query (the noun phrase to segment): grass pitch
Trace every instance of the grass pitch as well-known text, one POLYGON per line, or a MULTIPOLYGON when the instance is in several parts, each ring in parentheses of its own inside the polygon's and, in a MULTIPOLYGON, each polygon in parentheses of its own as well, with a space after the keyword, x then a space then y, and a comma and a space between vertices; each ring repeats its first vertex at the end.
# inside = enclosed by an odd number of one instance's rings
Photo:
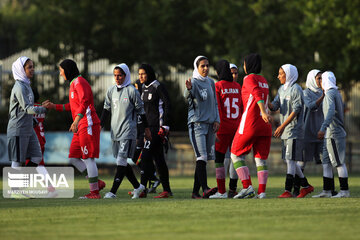
MULTIPOLYGON (((352 198, 344 199, 314 199, 310 197, 303 199, 279 199, 275 197, 283 192, 284 176, 270 176, 267 189, 267 199, 205 199, 195 200, 190 198, 193 178, 179 177, 169 179, 175 196, 171 199, 153 199, 151 194, 147 199, 131 200, 127 193, 131 188, 127 180, 124 180, 117 194, 117 199, 81 200, 76 198, 88 192, 88 185, 85 179, 77 178, 75 182, 75 199, 27 199, 21 200, 0 198, 0 239, 130 239, 134 240, 139 239, 170 239, 263 239, 359 239, 360 231, 360 176, 350 176, 349 183, 352 198)), ((322 177, 308 177, 309 181, 315 188, 315 194, 322 190, 322 177)), ((107 183, 106 189, 102 191, 102 195, 110 189, 112 182, 112 177, 102 177, 107 183)), ((209 177, 209 186, 215 186, 215 178, 209 177)), ((253 177, 253 185, 257 186, 256 177, 253 177)))

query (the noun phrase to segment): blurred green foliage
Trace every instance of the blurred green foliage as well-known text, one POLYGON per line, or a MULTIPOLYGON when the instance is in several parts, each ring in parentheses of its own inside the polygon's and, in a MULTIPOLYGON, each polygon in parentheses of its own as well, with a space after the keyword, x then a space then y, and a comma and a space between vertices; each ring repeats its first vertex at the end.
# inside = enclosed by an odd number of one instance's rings
MULTIPOLYGON (((227 59, 241 67, 244 56, 252 52, 260 53, 263 60, 263 74, 268 80, 273 91, 280 86, 277 76, 279 67, 287 62, 298 66, 300 81, 305 81, 307 72, 315 68, 334 71, 339 84, 344 90, 346 96, 354 81, 360 79, 360 66, 357 62, 360 57, 360 1, 346 0, 300 0, 296 1, 274 0, 147 0, 130 1, 120 0, 115 1, 105 0, 100 1, 86 0, 15 0, 9 1, 3 0, 0 6, 0 59, 27 48, 37 49, 39 47, 49 50, 50 54, 39 59, 42 63, 56 68, 60 60, 67 56, 82 52, 84 56, 84 76, 88 71, 88 63, 97 59, 106 58, 113 62, 125 62, 129 65, 144 62, 152 64, 161 77, 167 74, 169 65, 177 66, 181 69, 192 68, 193 61, 197 55, 206 55, 213 64, 220 59, 227 59)), ((60 87, 57 82, 53 88, 60 87)))

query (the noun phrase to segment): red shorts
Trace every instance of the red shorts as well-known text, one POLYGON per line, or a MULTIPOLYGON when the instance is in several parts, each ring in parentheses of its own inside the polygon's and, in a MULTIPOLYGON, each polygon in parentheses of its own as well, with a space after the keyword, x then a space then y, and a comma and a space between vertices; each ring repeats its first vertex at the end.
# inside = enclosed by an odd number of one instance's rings
POLYGON ((72 140, 69 153, 69 158, 80 158, 84 159, 91 158, 99 158, 100 138, 100 126, 101 125, 97 124, 90 127, 84 128, 79 130, 78 132, 74 134, 72 140))
POLYGON ((270 150, 271 140, 271 136, 258 136, 244 135, 236 134, 234 138, 233 143, 231 149, 231 153, 235 154, 236 156, 247 155, 251 150, 253 148, 254 157, 259 158, 263 160, 267 160, 270 150))
POLYGON ((231 146, 235 133, 231 133, 233 134, 217 134, 217 141, 215 143, 215 150, 218 152, 225 154, 227 151, 230 146, 231 148, 231 146))

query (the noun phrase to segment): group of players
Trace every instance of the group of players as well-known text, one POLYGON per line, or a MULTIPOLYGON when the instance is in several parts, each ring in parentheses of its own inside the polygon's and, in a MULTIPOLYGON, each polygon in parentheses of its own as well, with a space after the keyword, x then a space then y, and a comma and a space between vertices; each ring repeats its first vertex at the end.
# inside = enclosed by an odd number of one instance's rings
POLYGON ((282 139, 282 157, 287 165, 287 171, 285 183, 285 190, 278 198, 289 198, 293 197, 302 198, 315 190, 308 182, 303 173, 306 162, 314 159, 323 166, 323 191, 314 197, 349 197, 348 176, 345 160, 345 139, 343 101, 336 85, 336 79, 333 73, 329 71, 323 72, 314 69, 308 73, 306 84, 307 88, 303 90, 296 82, 298 78, 298 72, 296 67, 290 64, 282 65, 279 69, 278 78, 281 84, 275 99, 270 103, 269 98, 269 86, 266 79, 260 74, 262 66, 260 54, 250 54, 244 58, 243 67, 245 74, 242 87, 234 80, 238 71, 237 67, 225 60, 220 60, 215 66, 219 81, 216 83, 208 77, 209 69, 209 60, 203 56, 199 56, 195 59, 193 77, 186 81, 186 88, 184 95, 189 104, 188 119, 189 136, 196 156, 196 165, 192 198, 267 198, 265 193, 268 176, 267 160, 269 153, 272 136, 282 139), (233 167, 243 186, 242 190, 236 193, 236 178, 230 178, 230 190, 226 193, 225 180, 226 172, 224 164, 225 155, 230 150, 233 167), (245 162, 245 157, 253 150, 259 185, 257 195, 253 187, 248 167, 245 162), (207 182, 206 164, 209 159, 215 159, 217 187, 213 188, 208 187, 207 182), (272 134, 272 118, 268 111, 280 111, 280 124, 272 134), (340 185, 340 192, 335 192, 333 170, 332 166, 337 168, 340 185), (202 196, 198 193, 201 187, 203 192, 202 196))
MULTIPOLYGON (((324 190, 316 197, 349 197, 345 159, 345 133, 343 125, 343 106, 333 73, 313 70, 309 73, 304 93, 296 82, 298 76, 296 67, 287 63, 280 67, 278 77, 282 85, 279 89, 278 94, 272 103, 269 102, 269 87, 265 78, 261 75, 261 57, 257 54, 251 54, 245 57, 244 66, 245 75, 242 88, 236 81, 239 68, 225 60, 218 61, 215 66, 219 81, 215 83, 209 76, 209 60, 203 56, 198 56, 194 62, 193 76, 186 81, 184 96, 188 101, 188 120, 189 136, 196 155, 196 163, 192 198, 266 198, 265 192, 268 175, 266 160, 270 150, 271 136, 280 137, 283 141, 283 158, 287 164, 285 192, 278 197, 304 197, 314 190, 303 174, 305 163, 317 155, 316 160, 320 162, 320 153, 323 153, 322 161, 324 173, 324 190), (253 149, 259 184, 257 195, 253 188, 248 168, 245 163, 245 156, 253 149), (217 188, 208 188, 206 165, 209 159, 215 159, 217 188), (281 124, 272 135, 272 118, 269 113, 269 109, 273 111, 280 110, 281 124), (340 183, 340 192, 335 194, 332 166, 337 167, 340 183), (225 190, 226 168, 230 168, 230 177, 229 194, 225 190), (237 177, 242 181, 243 189, 236 193, 237 177), (231 153, 232 164, 226 161, 231 153), (204 195, 198 194, 201 186, 204 195)), ((40 116, 50 109, 61 111, 71 111, 73 120, 70 129, 73 133, 69 156, 69 162, 81 172, 86 170, 91 192, 80 198, 86 199, 101 198, 99 191, 105 188, 105 183, 98 178, 98 171, 95 158, 99 158, 100 131, 110 115, 112 147, 117 167, 111 190, 103 198, 116 198, 116 193, 125 175, 135 189, 130 193, 133 199, 146 196, 161 183, 164 190, 154 198, 168 198, 173 196, 170 186, 168 169, 164 155, 164 147, 169 131, 169 116, 170 105, 169 96, 165 88, 156 78, 155 70, 148 64, 142 64, 139 68, 139 78, 134 87, 131 83, 130 70, 126 64, 117 65, 113 71, 115 84, 107 90, 102 113, 100 119, 96 114, 92 91, 89 84, 80 74, 75 61, 68 59, 62 61, 59 66, 60 74, 65 80, 70 82, 69 104, 55 104, 48 100, 39 105, 34 105, 34 95, 30 85, 30 80, 34 74, 34 64, 28 57, 20 57, 13 63, 12 70, 15 82, 11 93, 7 134, 9 159, 14 169, 18 169, 26 162, 28 166, 36 166, 39 173, 47 174, 42 158, 44 141, 40 147, 39 141, 43 134, 37 136, 33 128, 34 115, 40 116), (128 157, 140 163, 141 175, 140 183, 136 178, 132 168, 127 161, 128 157), (151 190, 145 188, 149 182, 153 183, 151 190)), ((56 196, 55 188, 48 188, 50 196, 56 196)))

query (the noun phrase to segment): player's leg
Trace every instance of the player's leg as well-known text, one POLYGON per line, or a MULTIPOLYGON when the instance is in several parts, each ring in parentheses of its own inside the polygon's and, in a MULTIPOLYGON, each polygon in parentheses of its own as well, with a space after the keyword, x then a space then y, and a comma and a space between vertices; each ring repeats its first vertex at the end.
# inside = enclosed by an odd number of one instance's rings
POLYGON ((216 178, 218 190, 214 195, 210 196, 210 198, 227 198, 226 188, 225 184, 226 172, 224 162, 225 158, 225 154, 231 142, 231 135, 222 134, 218 134, 217 137, 215 144, 215 162, 216 178))
POLYGON ((155 162, 155 165, 159 174, 160 181, 162 185, 164 191, 157 196, 153 197, 155 198, 166 198, 174 196, 171 190, 169 179, 169 172, 167 164, 165 160, 164 151, 162 140, 159 136, 158 134, 151 136, 153 137, 151 149, 152 155, 155 162))
POLYGON ((296 167, 295 156, 296 142, 294 145, 293 143, 293 139, 287 139, 282 141, 282 159, 286 161, 287 166, 287 170, 285 184, 285 189, 284 193, 277 197, 282 198, 289 198, 294 196, 291 193, 292 188, 294 183, 294 179, 296 171, 296 167))
POLYGON ((336 198, 350 197, 350 193, 348 183, 348 175, 347 168, 345 162, 345 152, 346 142, 345 138, 336 138, 338 139, 328 138, 330 139, 326 139, 326 143, 329 154, 330 160, 333 166, 337 168, 340 186, 340 190, 338 194, 334 196, 331 197, 336 198))
POLYGON ((189 132, 190 140, 192 144, 195 153, 196 159, 196 164, 194 176, 194 181, 193 192, 192 196, 196 196, 196 199, 199 195, 199 190, 201 185, 204 195, 210 189, 207 185, 207 176, 206 167, 208 158, 207 153, 206 136, 208 132, 209 124, 191 123, 189 126, 189 132))
POLYGON ((269 136, 263 136, 259 137, 256 137, 254 143, 253 147, 256 166, 257 168, 257 173, 259 186, 258 191, 258 197, 260 198, 264 198, 266 197, 266 193, 265 193, 268 176, 268 173, 267 160, 270 150, 271 141, 271 137, 269 136))
POLYGON ((298 164, 299 161, 303 161, 303 140, 297 139, 296 142, 295 159, 297 163, 296 164, 296 172, 295 174, 299 176, 300 180, 300 185, 301 187, 300 192, 297 196, 297 198, 302 198, 314 191, 314 187, 308 183, 308 181, 304 174, 302 169, 301 168, 301 164, 298 164))
POLYGON ((323 146, 323 147, 322 168, 323 166, 323 191, 318 194, 311 197, 318 198, 330 198, 332 195, 332 191, 336 190, 335 189, 335 187, 333 171, 328 152, 326 145, 325 143, 323 146))
POLYGON ((233 198, 243 198, 254 197, 255 193, 253 189, 250 175, 249 170, 245 162, 245 157, 251 150, 253 143, 254 138, 252 136, 236 134, 233 140, 231 151, 231 158, 238 176, 242 183, 243 189, 233 198))
POLYGON ((93 198, 97 199, 101 197, 99 193, 99 188, 98 169, 96 164, 95 159, 99 157, 100 143, 100 125, 93 125, 90 129, 86 128, 79 130, 78 134, 74 134, 73 138, 77 135, 78 137, 79 146, 75 146, 76 151, 79 152, 79 148, 81 153, 81 158, 84 159, 88 175, 88 180, 90 189, 90 193, 81 198, 89 199, 87 198, 93 198))

